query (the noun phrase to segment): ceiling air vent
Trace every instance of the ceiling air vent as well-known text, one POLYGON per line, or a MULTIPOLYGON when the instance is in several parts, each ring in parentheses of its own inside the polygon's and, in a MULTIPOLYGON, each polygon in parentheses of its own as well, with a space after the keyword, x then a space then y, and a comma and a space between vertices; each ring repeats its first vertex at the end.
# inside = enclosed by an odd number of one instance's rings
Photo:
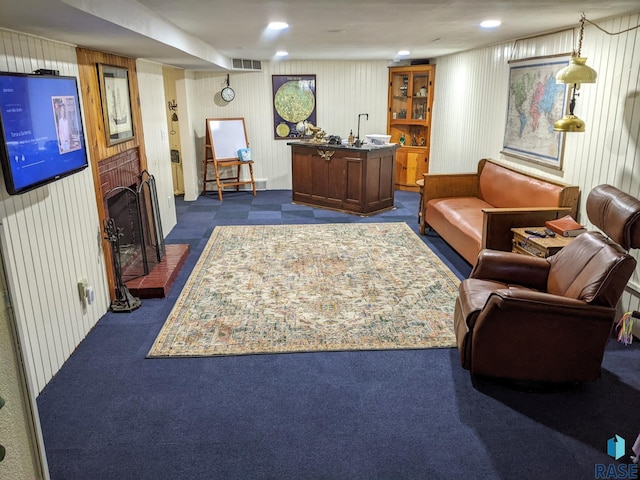
POLYGON ((262 68, 261 61, 257 60, 243 59, 232 59, 232 65, 234 69, 251 70, 261 70, 262 68))

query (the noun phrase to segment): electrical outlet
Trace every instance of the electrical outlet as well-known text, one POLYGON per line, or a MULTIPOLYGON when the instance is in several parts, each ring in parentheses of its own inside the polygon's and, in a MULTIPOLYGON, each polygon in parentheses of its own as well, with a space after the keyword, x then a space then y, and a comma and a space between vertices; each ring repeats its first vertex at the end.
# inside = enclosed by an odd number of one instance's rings
POLYGON ((93 304, 93 303, 95 299, 95 294, 94 290, 92 286, 87 286, 85 289, 85 296, 86 300, 89 305, 93 304))

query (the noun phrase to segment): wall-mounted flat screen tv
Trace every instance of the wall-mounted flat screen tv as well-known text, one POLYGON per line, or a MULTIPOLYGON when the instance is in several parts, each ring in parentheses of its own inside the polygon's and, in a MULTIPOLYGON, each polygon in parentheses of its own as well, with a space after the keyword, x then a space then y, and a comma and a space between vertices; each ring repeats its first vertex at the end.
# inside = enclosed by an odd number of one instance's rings
POLYGON ((11 195, 23 193, 77 172, 87 167, 88 163, 81 117, 77 82, 75 77, 0 72, 0 131, 2 142, 0 146, 0 161, 7 191, 11 195))

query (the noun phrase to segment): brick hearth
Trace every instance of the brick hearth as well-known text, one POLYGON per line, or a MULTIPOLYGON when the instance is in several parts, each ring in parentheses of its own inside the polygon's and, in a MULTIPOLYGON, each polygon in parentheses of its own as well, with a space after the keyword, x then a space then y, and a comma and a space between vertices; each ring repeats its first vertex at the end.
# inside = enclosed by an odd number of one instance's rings
POLYGON ((164 298, 170 290, 181 268, 189 255, 189 244, 166 244, 166 252, 160 263, 153 268, 148 276, 141 276, 125 283, 132 295, 139 298, 164 298))

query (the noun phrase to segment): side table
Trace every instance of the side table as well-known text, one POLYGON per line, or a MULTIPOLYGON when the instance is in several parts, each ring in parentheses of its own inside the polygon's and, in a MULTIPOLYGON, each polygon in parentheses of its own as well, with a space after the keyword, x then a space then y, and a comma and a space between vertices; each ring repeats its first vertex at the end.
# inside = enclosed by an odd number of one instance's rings
POLYGON ((523 227, 519 228, 512 228, 513 236, 513 246, 512 251, 516 253, 524 254, 544 258, 551 256, 558 252, 572 241, 575 237, 566 237, 558 235, 554 237, 537 237, 524 232, 527 230, 544 231, 544 227, 523 227))

